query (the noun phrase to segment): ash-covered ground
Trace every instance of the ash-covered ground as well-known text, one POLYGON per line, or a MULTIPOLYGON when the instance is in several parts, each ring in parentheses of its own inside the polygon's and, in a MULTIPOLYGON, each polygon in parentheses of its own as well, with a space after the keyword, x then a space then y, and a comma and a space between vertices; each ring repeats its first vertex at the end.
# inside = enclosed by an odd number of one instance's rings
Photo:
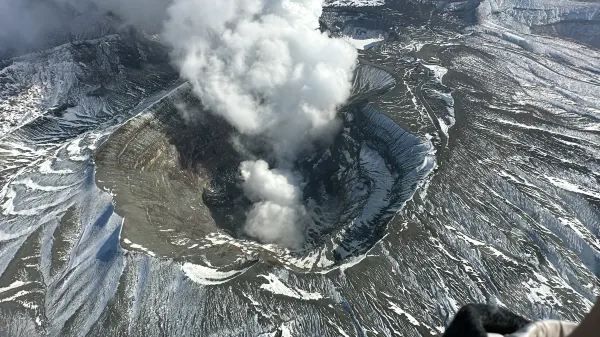
POLYGON ((258 242, 240 230, 250 203, 241 192, 238 166, 261 147, 206 110, 171 65, 167 50, 153 38, 133 32, 110 34, 0 61, 0 336, 437 336, 462 304, 472 302, 497 303, 531 319, 552 318, 579 320, 600 293, 600 57, 598 40, 600 4, 592 2, 558 1, 330 1, 321 18, 321 28, 359 48, 360 66, 356 69, 350 101, 338 110, 343 124, 327 146, 298 158, 296 165, 306 178, 302 201, 315 221, 306 230, 304 248, 294 251, 258 242))

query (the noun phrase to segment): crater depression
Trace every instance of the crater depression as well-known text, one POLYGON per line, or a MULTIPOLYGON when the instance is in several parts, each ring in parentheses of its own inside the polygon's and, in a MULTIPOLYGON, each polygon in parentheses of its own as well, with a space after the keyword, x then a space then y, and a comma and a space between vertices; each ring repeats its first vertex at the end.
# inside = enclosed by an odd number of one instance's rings
POLYGON ((303 183, 303 201, 312 219, 304 234, 305 240, 302 249, 291 251, 273 244, 263 244, 245 234, 241 227, 251 204, 242 191, 238 168, 242 161, 256 158, 256 154, 270 158, 259 142, 239 134, 220 117, 203 110, 202 104, 191 92, 190 86, 185 83, 150 110, 124 124, 101 146, 96 155, 96 179, 98 186, 113 193, 117 213, 124 217, 122 243, 126 248, 164 257, 226 269, 238 269, 260 259, 271 260, 294 269, 313 271, 335 267, 347 259, 363 255, 383 235, 386 224, 412 195, 434 166, 434 154, 432 144, 406 131, 369 103, 369 98, 385 93, 395 85, 395 79, 382 69, 363 64, 356 69, 351 100, 339 110, 342 126, 329 144, 302 156, 295 164, 307 179, 303 183))

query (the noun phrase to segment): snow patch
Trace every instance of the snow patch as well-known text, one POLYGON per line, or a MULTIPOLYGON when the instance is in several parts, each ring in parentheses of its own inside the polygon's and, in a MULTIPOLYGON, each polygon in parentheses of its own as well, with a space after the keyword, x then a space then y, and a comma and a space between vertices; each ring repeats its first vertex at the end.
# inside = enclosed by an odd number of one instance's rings
POLYGON ((274 275, 269 273, 268 275, 258 275, 268 281, 268 284, 263 284, 259 287, 262 289, 278 295, 281 295, 302 300, 316 300, 323 299, 323 296, 319 293, 308 292, 301 289, 293 289, 284 284, 278 277, 274 275))
POLYGON ((413 316, 404 310, 394 303, 390 301, 388 301, 389 305, 390 305, 389 309, 393 310, 398 315, 406 317, 411 324, 415 326, 419 326, 421 325, 419 321, 413 316))
POLYGON ((329 7, 359 7, 382 6, 385 4, 385 0, 324 0, 324 6, 329 7))
POLYGON ((216 285, 225 283, 235 278, 240 275, 247 270, 247 268, 243 270, 219 271, 218 269, 195 264, 189 263, 185 263, 182 265, 182 269, 186 276, 196 283, 203 285, 216 285))
POLYGON ((384 39, 382 36, 371 38, 362 39, 348 36, 344 36, 344 40, 350 44, 355 48, 358 50, 363 50, 367 49, 373 45, 374 44, 383 41, 384 39))

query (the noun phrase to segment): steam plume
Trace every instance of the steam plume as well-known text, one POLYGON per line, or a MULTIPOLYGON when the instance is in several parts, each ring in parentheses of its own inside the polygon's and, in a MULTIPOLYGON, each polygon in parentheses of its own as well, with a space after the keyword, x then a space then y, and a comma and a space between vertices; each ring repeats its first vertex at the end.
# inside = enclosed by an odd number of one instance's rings
POLYGON ((255 203, 248 215, 245 232, 265 242, 277 243, 292 248, 299 248, 303 241, 304 226, 310 220, 302 203, 301 178, 293 170, 294 162, 302 151, 309 148, 318 140, 337 129, 336 108, 348 98, 351 87, 351 79, 357 56, 355 50, 344 41, 330 38, 318 30, 322 6, 322 0, 176 0, 168 10, 168 18, 165 24, 164 38, 173 48, 173 54, 183 76, 193 84, 194 91, 211 111, 222 116, 240 132, 265 138, 271 148, 278 169, 271 169, 263 160, 244 162, 240 168, 247 197, 255 203))
POLYGON ((244 162, 240 167, 245 193, 255 204, 247 216, 246 233, 264 242, 270 242, 297 249, 302 245, 304 227, 310 220, 302 203, 301 176, 292 169, 300 154, 337 129, 336 108, 348 98, 352 74, 356 61, 356 51, 344 41, 330 38, 318 30, 322 0, 25 0, 0 0, 0 58, 74 39, 94 37, 128 24, 147 32, 163 31, 163 38, 173 49, 173 56, 183 76, 191 82, 196 93, 210 110, 222 116, 241 133, 265 139, 272 154, 270 159, 277 168, 271 169, 264 160, 244 162))
POLYGON ((290 248, 300 248, 304 240, 303 227, 308 220, 305 209, 301 202, 301 193, 298 187, 294 182, 295 177, 291 177, 289 173, 275 169, 269 170, 268 163, 262 160, 248 161, 242 163, 240 169, 244 182, 244 190, 247 196, 255 203, 248 215, 245 229, 248 234, 266 242, 274 242, 290 248))

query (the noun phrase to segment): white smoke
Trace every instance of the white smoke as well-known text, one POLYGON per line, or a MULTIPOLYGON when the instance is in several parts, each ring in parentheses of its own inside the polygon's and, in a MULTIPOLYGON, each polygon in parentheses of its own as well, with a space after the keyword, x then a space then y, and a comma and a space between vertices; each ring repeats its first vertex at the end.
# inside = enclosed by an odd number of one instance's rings
POLYGON ((241 164, 240 169, 244 182, 244 190, 249 199, 255 202, 247 217, 245 230, 248 234, 266 242, 275 242, 290 248, 300 248, 303 242, 304 234, 303 235, 304 224, 307 220, 305 207, 301 204, 301 194, 294 177, 287 172, 275 169, 270 170, 268 164, 262 160, 256 161, 246 161, 241 164))
MULTIPOLYGON (((180 68, 182 76, 191 82, 204 105, 224 118, 243 134, 259 136, 267 141, 278 169, 270 170, 265 161, 246 162, 241 165, 245 193, 255 204, 249 213, 245 229, 248 234, 266 242, 272 242, 296 249, 302 244, 304 227, 309 220, 305 209, 302 205, 301 180, 293 170, 294 163, 301 152, 311 148, 315 142, 337 131, 336 108, 349 97, 353 70, 357 59, 356 51, 344 41, 330 38, 318 30, 323 0, 26 0, 0 0, 0 58, 65 40, 90 37, 111 30, 113 26, 130 25, 149 33, 163 29, 163 38, 173 49, 173 56, 180 68)), ((180 106, 186 120, 195 120, 186 107, 180 106)))
POLYGON ((299 248, 303 240, 304 225, 309 221, 306 211, 302 204, 302 195, 297 175, 292 170, 294 162, 302 151, 310 148, 316 141, 337 130, 336 108, 347 100, 357 56, 355 50, 344 41, 331 38, 319 31, 319 20, 322 10, 322 0, 176 0, 168 10, 168 18, 165 24, 164 38, 173 48, 173 54, 183 76, 193 84, 194 91, 211 111, 222 116, 243 134, 260 136, 267 140, 279 169, 270 169, 265 161, 245 162, 240 167, 247 197, 255 203, 247 218, 245 232, 264 242, 276 243, 291 248, 299 248))

